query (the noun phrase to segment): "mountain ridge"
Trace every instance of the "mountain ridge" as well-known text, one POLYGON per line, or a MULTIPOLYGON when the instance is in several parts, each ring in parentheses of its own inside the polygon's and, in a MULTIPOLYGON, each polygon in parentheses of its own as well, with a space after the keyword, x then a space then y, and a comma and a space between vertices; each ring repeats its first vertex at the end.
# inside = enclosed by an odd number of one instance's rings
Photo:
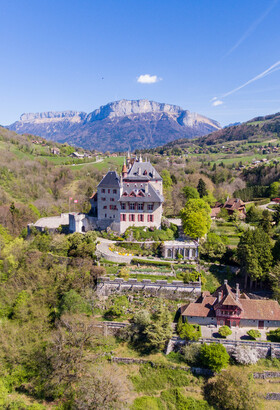
POLYGON ((103 151, 121 151, 139 149, 147 147, 153 147, 181 138, 194 138, 222 128, 218 122, 196 113, 192 113, 176 105, 162 103, 146 100, 119 100, 102 106, 88 114, 82 111, 64 111, 60 112, 50 111, 39 113, 25 113, 21 115, 20 120, 6 127, 21 134, 30 133, 59 142, 65 142, 88 149, 95 149, 103 151))

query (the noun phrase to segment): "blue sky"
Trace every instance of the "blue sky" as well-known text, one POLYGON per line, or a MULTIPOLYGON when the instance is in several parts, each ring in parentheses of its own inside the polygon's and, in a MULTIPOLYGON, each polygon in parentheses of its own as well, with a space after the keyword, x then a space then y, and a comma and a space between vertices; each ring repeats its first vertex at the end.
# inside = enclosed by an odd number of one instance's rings
POLYGON ((145 98, 160 102, 175 104, 217 120, 223 125, 237 121, 244 121, 253 117, 280 111, 280 14, 280 0, 82 0, 0 0, 0 36, 1 40, 0 67, 1 95, 0 124, 6 125, 16 121, 23 112, 78 110, 89 112, 109 102, 121 99, 138 99, 145 98), (138 83, 139 77, 148 74, 158 81, 152 83, 138 83), (258 76, 259 78, 233 93, 225 95, 258 76), (260 75, 271 67, 275 67, 265 75, 260 75))

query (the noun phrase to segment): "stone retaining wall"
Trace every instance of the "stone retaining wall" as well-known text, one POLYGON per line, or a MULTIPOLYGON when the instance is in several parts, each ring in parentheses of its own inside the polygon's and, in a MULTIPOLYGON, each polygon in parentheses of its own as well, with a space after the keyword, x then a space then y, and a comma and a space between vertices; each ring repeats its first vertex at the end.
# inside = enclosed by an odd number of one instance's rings
POLYGON ((111 280, 107 277, 101 277, 98 281, 96 289, 98 294, 104 296, 108 296, 115 293, 144 293, 153 296, 158 296, 170 299, 188 299, 197 297, 201 292, 201 282, 193 282, 186 284, 182 281, 174 281, 170 283, 166 280, 157 280, 153 282, 149 279, 144 279, 141 281, 137 281, 137 279, 130 279, 126 281, 122 278, 118 278, 111 280))
POLYGON ((179 366, 157 363, 154 362, 149 360, 132 358, 120 357, 111 357, 110 361, 114 362, 128 364, 148 364, 156 368, 164 368, 176 370, 182 370, 188 372, 192 372, 192 373, 197 375, 212 376, 213 372, 211 370, 202 368, 183 366, 179 366))
POLYGON ((280 393, 267 393, 266 397, 264 398, 267 400, 271 400, 280 401, 280 393))
POLYGON ((263 372, 257 372, 253 373, 253 377, 256 379, 267 379, 276 378, 280 378, 280 372, 265 371, 263 372))

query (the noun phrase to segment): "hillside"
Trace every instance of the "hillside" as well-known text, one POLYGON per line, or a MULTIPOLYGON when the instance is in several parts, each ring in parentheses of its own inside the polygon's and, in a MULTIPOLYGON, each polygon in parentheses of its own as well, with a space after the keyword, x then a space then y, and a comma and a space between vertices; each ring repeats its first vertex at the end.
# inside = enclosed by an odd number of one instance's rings
POLYGON ((78 199, 76 210, 87 210, 89 197, 102 177, 103 169, 120 167, 123 162, 123 157, 99 159, 96 163, 96 158, 92 152, 90 158, 86 157, 82 159, 68 157, 75 150, 71 146, 41 139, 37 141, 33 135, 19 135, 0 126, 0 225, 4 225, 13 233, 18 234, 29 222, 34 222, 41 216, 55 215, 69 210, 69 196, 78 199), (13 201, 16 207, 16 212, 13 217, 9 209, 13 201), (52 154, 51 151, 54 147, 59 150, 59 155, 52 154))
POLYGON ((230 125, 207 135, 194 139, 190 142, 187 138, 182 138, 168 143, 161 147, 158 147, 155 151, 165 152, 171 149, 180 150, 187 150, 191 147, 201 148, 206 149, 214 146, 225 145, 252 144, 265 144, 278 139, 280 136, 280 113, 257 117, 243 123, 236 125, 230 125))
POLYGON ((196 113, 192 113, 177 106, 145 100, 122 100, 108 104, 88 114, 74 111, 36 113, 38 114, 22 114, 20 120, 8 126, 9 129, 21 134, 29 133, 60 142, 66 142, 75 146, 103 151, 123 151, 155 147, 182 138, 193 138, 220 129, 219 123, 196 113))

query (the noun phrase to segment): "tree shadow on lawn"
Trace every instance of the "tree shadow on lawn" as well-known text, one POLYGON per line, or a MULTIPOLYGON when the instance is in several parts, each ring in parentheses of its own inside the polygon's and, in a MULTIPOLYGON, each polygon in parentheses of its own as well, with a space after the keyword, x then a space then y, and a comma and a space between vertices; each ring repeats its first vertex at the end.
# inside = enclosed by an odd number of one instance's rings
POLYGON ((228 266, 222 266, 218 264, 212 264, 209 268, 209 272, 217 279, 220 284, 223 284, 225 279, 227 279, 230 286, 235 286, 237 279, 237 277, 231 270, 228 266))
POLYGON ((249 341, 254 341, 256 340, 252 338, 248 335, 244 335, 240 337, 240 340, 249 341))

